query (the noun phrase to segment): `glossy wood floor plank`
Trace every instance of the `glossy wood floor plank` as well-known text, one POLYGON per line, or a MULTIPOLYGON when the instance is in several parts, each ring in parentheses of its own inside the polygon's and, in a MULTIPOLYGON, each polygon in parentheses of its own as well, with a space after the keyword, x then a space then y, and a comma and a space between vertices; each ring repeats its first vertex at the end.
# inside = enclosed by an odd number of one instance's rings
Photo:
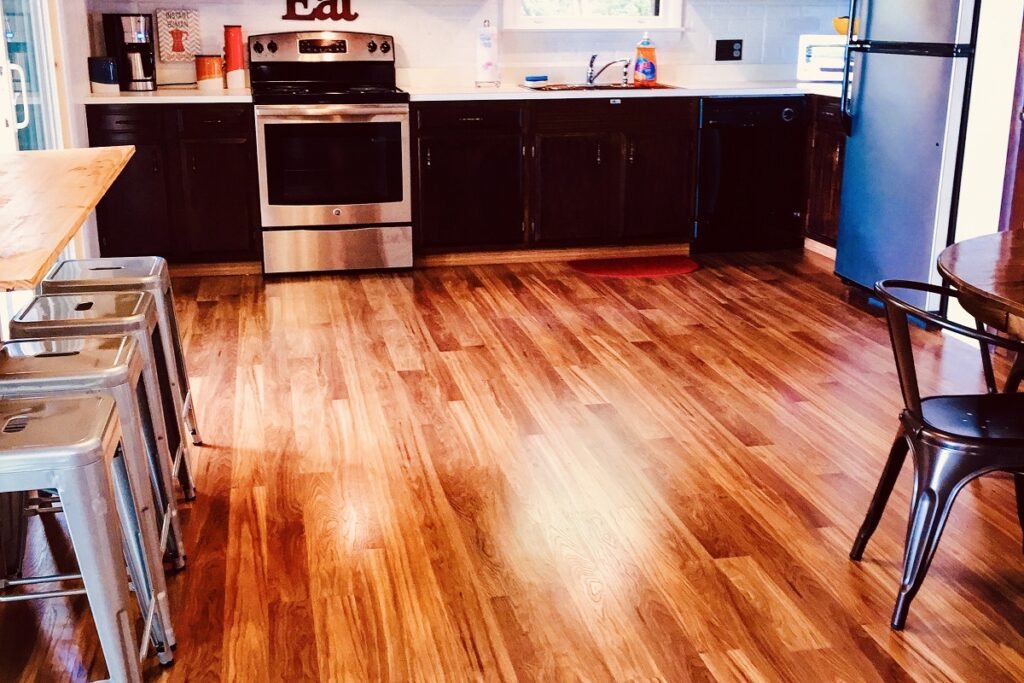
MULTIPOLYGON (((206 446, 194 452, 200 499, 184 508, 190 567, 169 580, 180 646, 173 669, 147 668, 149 679, 172 681, 967 681, 1024 679, 1024 560, 1009 478, 986 478, 965 487, 904 634, 887 629, 899 575, 911 481, 906 471, 862 563, 846 559, 897 426, 898 387, 883 321, 845 303, 836 279, 814 258, 739 255, 712 260, 691 276, 653 280, 594 280, 557 263, 433 268, 416 272, 270 279, 249 274, 176 280, 180 317, 206 446)), ((73 599, 0 607, 0 681, 85 681, 105 673, 85 601, 73 599)), ((977 352, 915 329, 923 385, 932 392, 981 389, 977 352)), ((39 572, 68 564, 66 536, 59 520, 33 520, 29 564, 39 572)))

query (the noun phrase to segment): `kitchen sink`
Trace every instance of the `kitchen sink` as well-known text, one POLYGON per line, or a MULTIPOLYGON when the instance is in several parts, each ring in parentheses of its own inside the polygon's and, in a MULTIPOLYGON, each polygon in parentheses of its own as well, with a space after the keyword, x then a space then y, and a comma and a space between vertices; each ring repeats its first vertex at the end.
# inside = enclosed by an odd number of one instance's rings
POLYGON ((634 90, 657 89, 677 89, 673 85, 658 84, 647 86, 638 86, 630 84, 613 83, 615 84, 597 84, 593 85, 581 84, 550 84, 537 87, 525 86, 529 89, 545 92, 600 91, 613 91, 634 90))

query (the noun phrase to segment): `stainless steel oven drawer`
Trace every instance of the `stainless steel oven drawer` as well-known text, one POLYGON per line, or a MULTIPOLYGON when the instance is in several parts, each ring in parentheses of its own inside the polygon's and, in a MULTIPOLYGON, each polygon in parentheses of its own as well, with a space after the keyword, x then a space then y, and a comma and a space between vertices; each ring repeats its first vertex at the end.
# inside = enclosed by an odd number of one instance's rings
POLYGON ((407 268, 413 266, 412 230, 410 226, 340 229, 320 229, 264 230, 263 235, 264 271, 268 274, 392 268, 407 268))

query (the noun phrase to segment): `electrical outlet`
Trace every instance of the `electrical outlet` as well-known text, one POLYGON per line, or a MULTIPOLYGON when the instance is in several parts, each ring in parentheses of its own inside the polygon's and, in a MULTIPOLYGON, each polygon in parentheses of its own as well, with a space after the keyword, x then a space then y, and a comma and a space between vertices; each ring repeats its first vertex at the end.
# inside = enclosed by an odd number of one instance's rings
POLYGON ((737 61, 742 60, 743 46, 743 39, 725 39, 723 40, 716 40, 716 44, 715 61, 737 61))

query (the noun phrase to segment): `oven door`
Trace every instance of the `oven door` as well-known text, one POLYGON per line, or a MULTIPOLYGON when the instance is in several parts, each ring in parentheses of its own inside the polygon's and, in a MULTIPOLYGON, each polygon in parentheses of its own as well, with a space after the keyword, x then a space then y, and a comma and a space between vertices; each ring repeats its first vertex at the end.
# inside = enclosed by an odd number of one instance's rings
POLYGON ((265 228, 312 226, 361 226, 387 224, 407 224, 411 222, 411 200, 409 118, 409 105, 261 105, 256 107, 258 164, 262 223, 265 228))

